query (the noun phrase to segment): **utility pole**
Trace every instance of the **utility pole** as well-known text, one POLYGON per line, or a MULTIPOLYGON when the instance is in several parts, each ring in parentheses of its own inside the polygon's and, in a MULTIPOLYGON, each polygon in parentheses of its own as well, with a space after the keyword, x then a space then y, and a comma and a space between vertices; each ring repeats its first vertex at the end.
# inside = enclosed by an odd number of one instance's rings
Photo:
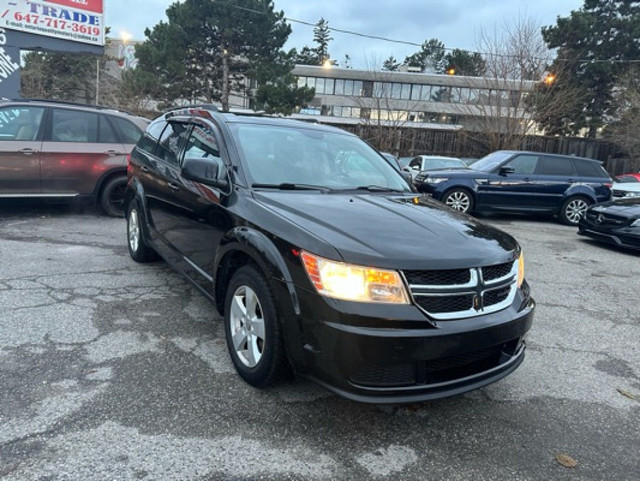
POLYGON ((99 105, 99 97, 100 93, 99 89, 100 75, 100 59, 99 56, 96 60, 96 85, 95 106, 99 105))

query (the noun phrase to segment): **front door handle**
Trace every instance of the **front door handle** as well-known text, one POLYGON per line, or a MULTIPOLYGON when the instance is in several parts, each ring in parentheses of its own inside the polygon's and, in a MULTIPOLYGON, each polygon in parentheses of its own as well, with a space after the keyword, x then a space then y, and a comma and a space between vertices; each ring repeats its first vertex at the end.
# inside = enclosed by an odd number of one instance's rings
POLYGON ((171 189, 175 191, 179 191, 180 189, 180 188, 177 184, 171 183, 169 183, 168 186, 171 189))
POLYGON ((31 155, 38 152, 37 150, 29 148, 24 148, 19 151, 25 155, 31 155))
POLYGON ((148 173, 149 172, 149 168, 145 166, 142 166, 140 170, 145 173, 148 173))
POLYGON ((110 149, 111 150, 106 150, 104 153, 110 156, 114 156, 119 154, 118 153, 116 150, 110 149))

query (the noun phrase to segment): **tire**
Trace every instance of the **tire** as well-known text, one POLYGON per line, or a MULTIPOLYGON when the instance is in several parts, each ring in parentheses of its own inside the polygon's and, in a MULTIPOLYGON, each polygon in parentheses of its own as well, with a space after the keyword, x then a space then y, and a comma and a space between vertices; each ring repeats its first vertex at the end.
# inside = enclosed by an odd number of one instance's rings
POLYGON ((129 205, 127 215, 127 243, 130 255, 134 261, 141 263, 147 263, 157 260, 158 256, 156 252, 146 244, 138 204, 134 199, 129 205))
POLYGON ((472 213, 474 206, 474 200, 472 194, 468 190, 460 188, 454 188, 445 193, 442 198, 442 202, 453 209, 463 213, 472 213))
POLYGON ((102 189, 100 196, 100 204, 103 210, 108 216, 115 217, 125 217, 124 204, 124 200, 127 183, 127 177, 124 175, 119 175, 108 180, 102 189))
POLYGON ((560 211, 559 216, 562 223, 573 226, 577 226, 581 217, 592 203, 589 199, 581 196, 575 196, 567 199, 563 204, 560 211))
POLYGON ((257 388, 262 388, 275 384, 289 376, 291 370, 287 360, 283 344, 280 325, 272 293, 264 277, 254 266, 248 265, 242 267, 235 272, 230 281, 225 301, 225 330, 227 345, 231 359, 239 375, 249 384, 257 388))

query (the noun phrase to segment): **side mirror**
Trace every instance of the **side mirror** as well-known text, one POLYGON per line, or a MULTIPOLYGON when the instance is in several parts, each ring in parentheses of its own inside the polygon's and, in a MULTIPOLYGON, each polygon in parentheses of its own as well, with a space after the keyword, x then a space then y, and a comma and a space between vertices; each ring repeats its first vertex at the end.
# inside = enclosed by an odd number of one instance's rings
POLYGON ((412 177, 411 173, 405 170, 401 172, 402 177, 410 184, 412 183, 412 177))
POLYGON ((512 167, 506 166, 502 166, 499 171, 499 175, 504 176, 508 174, 513 174, 515 171, 516 170, 512 167))
POLYGON ((229 184, 227 180, 222 180, 218 178, 219 172, 219 164, 210 160, 199 158, 184 158, 181 174, 185 179, 201 183, 219 189, 227 189, 229 184))

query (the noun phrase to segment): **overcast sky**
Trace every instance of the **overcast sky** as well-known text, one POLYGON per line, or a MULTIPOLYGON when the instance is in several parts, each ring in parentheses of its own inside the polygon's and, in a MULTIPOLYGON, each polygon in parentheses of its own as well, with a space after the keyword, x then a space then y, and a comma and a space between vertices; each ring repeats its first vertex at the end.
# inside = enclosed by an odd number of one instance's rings
MULTIPOLYGON (((521 16, 533 18, 541 25, 553 25, 558 16, 566 16, 583 5, 583 0, 335 0, 311 1, 289 0, 275 0, 276 9, 284 11, 286 17, 314 23, 324 16, 331 27, 400 40, 419 43, 431 38, 438 38, 449 48, 475 49, 477 35, 481 29, 499 28, 506 22, 511 22, 521 16)), ((137 40, 144 40, 144 28, 153 26, 161 20, 166 19, 165 10, 174 0, 140 0, 134 1, 106 0, 106 24, 112 27, 112 36, 116 36, 123 30, 129 32, 137 40)), ((342 64, 345 54, 350 54, 353 68, 368 68, 378 64, 391 55, 400 60, 416 51, 416 47, 369 39, 333 32, 334 39, 328 48, 332 57, 342 64)), ((300 48, 306 45, 312 46, 313 27, 291 22, 293 31, 285 48, 300 48)))

